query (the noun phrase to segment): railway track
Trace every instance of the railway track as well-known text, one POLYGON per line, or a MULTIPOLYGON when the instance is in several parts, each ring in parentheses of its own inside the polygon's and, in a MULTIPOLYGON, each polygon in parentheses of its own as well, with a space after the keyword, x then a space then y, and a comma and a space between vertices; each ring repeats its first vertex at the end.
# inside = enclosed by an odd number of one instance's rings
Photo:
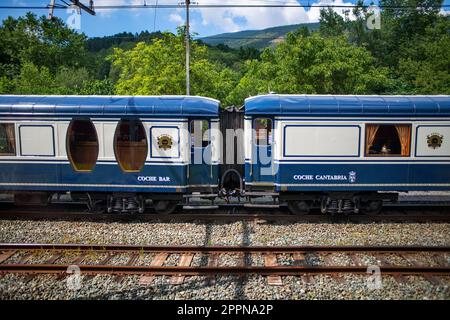
POLYGON ((19 208, 12 206, 6 206, 0 209, 0 219, 67 219, 86 220, 109 221, 125 221, 130 220, 171 222, 172 221, 213 221, 217 220, 226 221, 252 220, 273 221, 325 222, 361 222, 384 221, 402 222, 406 221, 417 222, 450 222, 450 207, 444 207, 436 206, 432 207, 412 206, 398 206, 384 209, 380 214, 376 215, 351 214, 347 215, 337 215, 321 214, 317 210, 307 215, 295 215, 291 214, 284 208, 267 210, 263 209, 235 207, 230 206, 217 209, 212 212, 209 210, 181 210, 172 214, 158 214, 148 211, 142 214, 94 213, 86 212, 81 205, 72 205, 68 206, 58 205, 54 207, 42 208, 19 208))
POLYGON ((216 275, 258 275, 267 276, 267 280, 270 285, 282 285, 282 276, 297 276, 308 277, 320 274, 328 274, 336 277, 345 274, 367 274, 378 268, 382 275, 391 275, 397 277, 414 275, 423 277, 434 283, 448 282, 450 275, 450 247, 394 246, 299 246, 277 247, 255 246, 248 247, 232 246, 162 246, 105 245, 54 244, 0 244, 0 275, 8 273, 43 274, 53 274, 66 275, 70 267, 76 265, 82 275, 110 274, 122 277, 126 275, 141 275, 141 284, 150 284, 156 276, 171 276, 170 284, 181 284, 186 276, 206 276, 211 279, 216 275), (233 256, 236 262, 232 265, 222 263, 223 256, 233 256), (176 257, 175 261, 169 257, 176 257))

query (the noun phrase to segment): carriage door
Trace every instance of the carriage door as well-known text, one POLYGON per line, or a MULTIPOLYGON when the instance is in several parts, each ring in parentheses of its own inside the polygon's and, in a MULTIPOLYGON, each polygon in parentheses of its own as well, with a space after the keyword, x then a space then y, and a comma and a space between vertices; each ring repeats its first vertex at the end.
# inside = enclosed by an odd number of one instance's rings
POLYGON ((253 124, 253 132, 254 136, 253 141, 253 152, 252 159, 254 159, 252 166, 253 182, 274 182, 272 153, 273 135, 273 120, 270 118, 255 118, 253 124))
POLYGON ((193 188, 200 187, 209 187, 212 183, 211 149, 210 136, 210 124, 209 120, 202 120, 196 119, 190 121, 189 128, 190 126, 190 146, 191 144, 190 161, 188 175, 189 186, 193 188))

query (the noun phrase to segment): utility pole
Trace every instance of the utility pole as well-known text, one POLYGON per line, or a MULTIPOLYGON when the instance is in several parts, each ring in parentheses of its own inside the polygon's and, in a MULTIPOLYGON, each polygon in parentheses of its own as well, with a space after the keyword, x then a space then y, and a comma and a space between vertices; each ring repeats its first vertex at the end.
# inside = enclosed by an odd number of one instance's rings
POLYGON ((51 0, 50 2, 49 9, 48 19, 52 19, 53 17, 55 4, 55 0, 51 0))
POLYGON ((186 37, 185 35, 186 41, 186 95, 190 96, 190 41, 189 20, 189 12, 190 0, 185 0, 186 10, 186 37))

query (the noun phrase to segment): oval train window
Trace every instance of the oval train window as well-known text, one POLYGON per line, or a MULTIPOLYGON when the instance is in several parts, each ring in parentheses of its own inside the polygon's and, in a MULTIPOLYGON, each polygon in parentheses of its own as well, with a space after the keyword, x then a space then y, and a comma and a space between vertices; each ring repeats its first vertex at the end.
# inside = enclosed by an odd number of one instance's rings
POLYGON ((140 120, 132 120, 122 119, 116 128, 114 140, 114 148, 116 159, 123 172, 139 172, 143 167, 147 158, 148 148, 146 133, 143 125, 140 120))
POLYGON ((68 128, 66 141, 68 157, 75 171, 89 172, 94 169, 98 156, 99 150, 99 146, 97 134, 94 124, 89 119, 81 119, 77 120, 72 120, 68 128))

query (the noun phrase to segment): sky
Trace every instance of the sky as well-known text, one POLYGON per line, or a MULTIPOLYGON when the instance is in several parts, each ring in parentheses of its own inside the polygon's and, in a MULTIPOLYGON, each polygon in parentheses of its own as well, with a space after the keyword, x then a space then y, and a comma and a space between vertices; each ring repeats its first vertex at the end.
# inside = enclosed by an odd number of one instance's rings
MULTIPOLYGON (((191 7, 191 30, 200 37, 235 31, 259 29, 283 25, 317 22, 319 18, 320 8, 306 9, 302 7, 298 8, 196 8, 194 3, 191 7)), ((55 10, 55 15, 66 21, 79 22, 78 26, 80 31, 91 37, 111 35, 125 31, 135 33, 146 30, 151 31, 169 31, 174 32, 178 26, 184 24, 185 18, 185 10, 181 8, 159 9, 150 8, 138 9, 109 9, 97 10, 96 16, 92 16, 86 13, 82 13, 78 20, 74 20, 75 14, 74 10, 55 10)), ((199 4, 295 4, 307 4, 308 0, 195 0, 199 4)), ((94 5, 100 6, 107 5, 148 4, 146 5, 177 4, 183 1, 176 0, 94 0, 94 5)), ((0 6, 47 6, 51 0, 0 0, 0 6)), ((34 10, 0 9, 0 19, 3 20, 9 16, 17 17, 23 15, 29 10, 39 15, 47 15, 48 10, 34 10)), ((357 0, 309 0, 310 4, 321 5, 353 5, 357 0)), ((337 12, 341 14, 343 9, 335 8, 337 12)), ((88 4, 90 0, 81 0, 84 4, 88 4)), ((445 0, 444 4, 450 4, 450 0, 445 0)), ((56 0, 60 5, 62 0, 56 0)), ((365 3, 371 3, 366 0, 365 3)))

